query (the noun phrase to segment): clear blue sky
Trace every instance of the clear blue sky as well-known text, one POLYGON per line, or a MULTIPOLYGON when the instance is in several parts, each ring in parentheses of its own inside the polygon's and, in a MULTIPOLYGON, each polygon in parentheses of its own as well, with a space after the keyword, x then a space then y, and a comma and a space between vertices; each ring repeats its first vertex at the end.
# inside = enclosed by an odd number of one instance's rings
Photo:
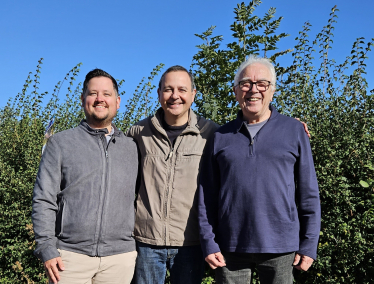
MULTIPOLYGON (((223 35, 227 44, 231 39, 230 25, 234 22, 234 9, 239 1, 231 0, 191 0, 187 1, 175 0, 162 0, 154 1, 148 0, 128 1, 68 0, 62 1, 36 0, 32 1, 18 0, 16 1, 1 1, 0 8, 0 74, 0 107, 5 106, 8 99, 20 92, 28 73, 36 69, 37 62, 42 56, 45 62, 42 66, 40 91, 52 93, 54 85, 64 78, 65 74, 79 62, 84 63, 77 81, 83 81, 86 73, 96 67, 104 69, 118 79, 125 79, 125 100, 131 95, 142 78, 148 75, 157 64, 164 63, 167 67, 177 64, 189 67, 193 56, 197 51, 196 45, 202 43, 194 34, 203 32, 212 25, 217 26, 215 35, 223 35)), ((373 20, 374 0, 358 0, 354 1, 342 0, 264 0, 255 14, 261 17, 271 7, 275 7, 277 11, 276 15, 285 17, 278 31, 291 34, 288 38, 282 40, 281 49, 292 48, 295 44, 295 39, 304 22, 308 21, 312 24, 311 39, 326 25, 332 7, 337 4, 339 11, 335 30, 334 43, 330 56, 341 63, 350 53, 352 45, 357 37, 364 37, 368 40, 374 37, 373 20)), ((367 78, 372 78, 374 74, 374 50, 369 54, 367 78)), ((373 80, 369 80, 369 88, 374 89, 373 80)), ((157 97, 154 90, 153 97, 157 97)))

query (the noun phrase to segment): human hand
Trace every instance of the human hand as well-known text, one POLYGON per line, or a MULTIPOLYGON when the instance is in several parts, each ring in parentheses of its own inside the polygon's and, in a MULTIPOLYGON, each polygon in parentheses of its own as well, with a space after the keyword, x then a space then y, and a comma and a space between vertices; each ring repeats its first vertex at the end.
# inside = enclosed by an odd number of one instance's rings
POLYGON ((299 121, 303 124, 304 128, 305 131, 309 138, 311 137, 310 132, 309 132, 307 124, 304 122, 299 120, 301 119, 298 118, 294 118, 299 121))
POLYGON ((295 268, 299 270, 306 271, 309 269, 312 264, 314 260, 311 257, 304 255, 296 253, 295 258, 293 264, 295 268))
POLYGON ((205 260, 209 265, 212 269, 216 269, 217 267, 221 267, 226 266, 226 264, 223 256, 220 251, 209 255, 205 258, 205 260))
POLYGON ((44 264, 45 270, 48 277, 50 281, 56 284, 57 284, 60 279, 59 272, 59 271, 63 271, 65 268, 62 261, 61 257, 57 257, 46 261, 44 264))

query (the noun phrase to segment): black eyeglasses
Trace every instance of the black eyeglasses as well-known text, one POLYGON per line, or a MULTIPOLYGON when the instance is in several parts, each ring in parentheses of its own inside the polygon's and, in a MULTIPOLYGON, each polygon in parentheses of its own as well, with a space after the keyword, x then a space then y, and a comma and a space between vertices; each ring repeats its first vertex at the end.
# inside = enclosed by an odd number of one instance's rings
POLYGON ((263 92, 268 90, 270 85, 272 85, 270 81, 265 80, 261 80, 256 82, 253 82, 249 80, 242 80, 241 82, 240 80, 238 85, 242 91, 247 91, 251 89, 252 89, 253 85, 256 85, 256 87, 259 92, 263 92))

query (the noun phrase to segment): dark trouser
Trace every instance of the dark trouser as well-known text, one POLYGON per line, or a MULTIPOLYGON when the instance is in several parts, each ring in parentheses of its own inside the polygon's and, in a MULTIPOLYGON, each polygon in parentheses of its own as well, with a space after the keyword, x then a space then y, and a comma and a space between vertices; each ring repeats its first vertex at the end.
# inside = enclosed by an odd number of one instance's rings
POLYGON ((272 254, 268 253, 258 253, 254 254, 248 253, 242 253, 222 252, 226 262, 226 266, 221 268, 216 268, 216 280, 217 284, 234 284, 251 283, 251 274, 253 269, 257 267, 261 284, 293 284, 293 264, 295 253, 272 254))
POLYGON ((155 246, 137 242, 137 249, 138 255, 136 263, 134 278, 132 283, 137 284, 164 284, 167 268, 170 272, 170 279, 172 284, 201 284, 205 266, 202 251, 200 245, 194 246, 173 247, 167 246, 155 246))

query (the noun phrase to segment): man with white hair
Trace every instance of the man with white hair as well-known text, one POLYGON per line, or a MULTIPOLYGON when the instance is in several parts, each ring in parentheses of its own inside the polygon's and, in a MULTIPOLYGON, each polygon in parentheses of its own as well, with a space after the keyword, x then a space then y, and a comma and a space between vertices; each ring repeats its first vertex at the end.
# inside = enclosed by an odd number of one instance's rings
POLYGON ((216 283, 249 283, 251 278, 251 270, 257 266, 261 283, 293 283, 293 268, 306 271, 315 259, 320 229, 320 211, 319 192, 309 140, 301 124, 294 119, 280 114, 270 103, 275 92, 276 74, 273 66, 268 59, 251 56, 248 60, 241 65, 235 77, 234 90, 238 102, 241 109, 236 119, 219 128, 208 145, 207 154, 200 177, 199 198, 199 213, 200 239, 205 259, 212 268, 216 270, 216 283))

